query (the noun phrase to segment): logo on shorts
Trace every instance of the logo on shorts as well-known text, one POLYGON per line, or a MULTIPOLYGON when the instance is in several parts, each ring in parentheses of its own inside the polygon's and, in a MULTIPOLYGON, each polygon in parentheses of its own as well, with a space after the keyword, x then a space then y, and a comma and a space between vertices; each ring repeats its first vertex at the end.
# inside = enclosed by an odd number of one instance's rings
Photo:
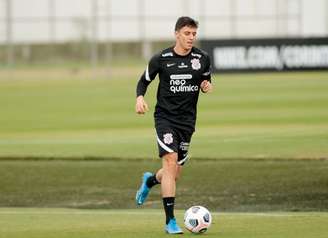
POLYGON ((165 144, 169 144, 173 143, 173 137, 172 133, 167 133, 163 135, 163 140, 165 144))
POLYGON ((180 145, 180 149, 183 151, 188 151, 189 145, 189 143, 185 142, 181 142, 180 145))

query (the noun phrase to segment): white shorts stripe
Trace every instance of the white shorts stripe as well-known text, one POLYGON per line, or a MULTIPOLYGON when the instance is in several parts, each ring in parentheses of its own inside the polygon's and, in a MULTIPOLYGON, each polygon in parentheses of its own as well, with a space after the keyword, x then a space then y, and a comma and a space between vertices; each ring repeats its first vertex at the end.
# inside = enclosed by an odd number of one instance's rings
POLYGON ((158 137, 157 135, 157 140, 160 146, 165 150, 170 153, 174 152, 174 151, 163 143, 158 137))
POLYGON ((186 161, 186 159, 187 161, 189 157, 187 156, 186 156, 181 160, 177 162, 179 165, 180 165, 186 161))

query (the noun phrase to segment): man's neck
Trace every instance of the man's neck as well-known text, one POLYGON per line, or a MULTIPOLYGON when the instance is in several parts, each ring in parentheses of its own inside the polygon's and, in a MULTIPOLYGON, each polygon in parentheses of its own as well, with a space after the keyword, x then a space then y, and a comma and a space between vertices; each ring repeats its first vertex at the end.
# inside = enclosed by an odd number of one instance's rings
POLYGON ((189 49, 187 50, 178 45, 175 45, 175 47, 173 49, 176 54, 183 56, 188 55, 191 51, 193 49, 189 49))

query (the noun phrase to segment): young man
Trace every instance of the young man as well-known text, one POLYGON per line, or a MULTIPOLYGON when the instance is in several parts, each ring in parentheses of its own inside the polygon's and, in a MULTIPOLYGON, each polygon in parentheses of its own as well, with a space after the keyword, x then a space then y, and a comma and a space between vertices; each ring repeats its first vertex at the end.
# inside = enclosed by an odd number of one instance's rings
POLYGON ((153 56, 137 85, 136 113, 143 114, 148 111, 148 106, 144 99, 145 94, 148 86, 158 73, 159 75, 159 84, 157 92, 157 102, 154 115, 158 146, 159 150, 159 155, 162 159, 162 168, 153 174, 149 172, 144 173, 141 185, 136 195, 136 203, 141 206, 146 199, 151 188, 157 184, 161 184, 161 191, 166 218, 166 224, 165 229, 167 233, 172 234, 182 233, 181 228, 177 224, 174 215, 174 207, 176 188, 176 181, 181 173, 182 167, 188 158, 188 150, 190 141, 195 128, 197 104, 200 89, 204 94, 212 90, 210 66, 210 60, 208 55, 203 51, 193 46, 197 35, 198 22, 189 17, 180 17, 177 21, 175 27, 175 37, 176 41, 175 46, 168 48, 153 56))

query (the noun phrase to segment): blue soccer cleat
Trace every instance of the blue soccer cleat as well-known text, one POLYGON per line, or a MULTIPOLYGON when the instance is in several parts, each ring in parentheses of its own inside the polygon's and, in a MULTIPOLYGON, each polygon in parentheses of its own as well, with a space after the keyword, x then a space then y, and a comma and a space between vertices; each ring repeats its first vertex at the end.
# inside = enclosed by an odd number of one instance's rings
POLYGON ((170 219, 169 223, 166 225, 165 230, 168 234, 183 234, 183 232, 176 222, 176 220, 177 219, 173 218, 171 219, 170 219))
POLYGON ((142 183, 139 189, 136 194, 136 204, 138 205, 142 205, 145 201, 149 193, 150 189, 146 184, 147 179, 152 176, 153 176, 153 174, 149 172, 145 172, 143 175, 142 179, 142 183))

